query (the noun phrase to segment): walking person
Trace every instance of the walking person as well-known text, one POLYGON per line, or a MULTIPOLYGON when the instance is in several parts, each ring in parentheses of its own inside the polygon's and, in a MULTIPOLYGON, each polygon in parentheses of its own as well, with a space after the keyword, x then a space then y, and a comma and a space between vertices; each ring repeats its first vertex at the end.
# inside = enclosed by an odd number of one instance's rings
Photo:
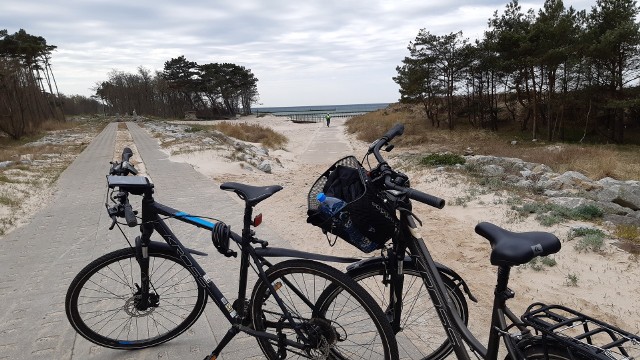
POLYGON ((326 121, 326 126, 329 127, 330 123, 331 117, 329 113, 327 113, 325 117, 326 121))

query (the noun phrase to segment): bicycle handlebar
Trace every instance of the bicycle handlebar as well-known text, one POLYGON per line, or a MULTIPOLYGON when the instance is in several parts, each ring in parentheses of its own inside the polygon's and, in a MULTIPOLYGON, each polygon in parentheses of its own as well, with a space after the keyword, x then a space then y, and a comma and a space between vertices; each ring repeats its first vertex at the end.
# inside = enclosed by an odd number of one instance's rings
POLYGON ((123 207, 124 209, 124 215, 126 222, 129 227, 135 227, 137 224, 137 220, 134 212, 129 202, 126 202, 123 207))
POLYGON ((389 188, 401 191, 407 194, 407 196, 411 199, 418 201, 436 208, 441 209, 445 206, 445 200, 435 196, 422 192, 418 190, 407 187, 402 186, 395 184, 391 181, 391 176, 387 175, 385 178, 385 185, 389 188))
POLYGON ((398 136, 403 134, 404 130, 404 125, 399 123, 398 123, 386 133, 384 134, 382 138, 386 139, 387 142, 391 141, 394 137, 398 136))
MULTIPOLYGON (((126 191, 115 197, 119 200, 119 205, 108 209, 109 214, 113 221, 110 230, 115 226, 118 217, 124 217, 127 225, 130 227, 134 227, 138 224, 135 213, 128 200, 127 193, 126 191)), ((120 163, 116 161, 111 163, 112 165, 108 175, 125 176, 130 174, 137 175, 137 171, 133 165, 129 161, 133 155, 133 151, 129 148, 125 147, 122 152, 120 163)))
POLYGON ((391 141, 395 137, 403 134, 404 130, 404 124, 396 124, 379 139, 372 143, 369 148, 368 153, 372 153, 379 163, 379 167, 384 177, 384 184, 387 188, 400 191, 406 194, 409 198, 426 204, 436 208, 441 209, 445 206, 445 200, 440 198, 420 191, 412 188, 394 183, 391 175, 396 173, 388 164, 380 153, 380 149, 391 141))
POLYGON ((123 150, 122 155, 122 162, 128 162, 129 160, 133 155, 133 153, 131 149, 127 147, 126 146, 123 150))
POLYGON ((128 174, 137 175, 137 171, 134 166, 134 165, 129 162, 130 158, 134 155, 131 149, 126 146, 123 150, 121 157, 121 162, 111 162, 112 166, 109 173, 111 175, 116 175, 127 176, 128 174))

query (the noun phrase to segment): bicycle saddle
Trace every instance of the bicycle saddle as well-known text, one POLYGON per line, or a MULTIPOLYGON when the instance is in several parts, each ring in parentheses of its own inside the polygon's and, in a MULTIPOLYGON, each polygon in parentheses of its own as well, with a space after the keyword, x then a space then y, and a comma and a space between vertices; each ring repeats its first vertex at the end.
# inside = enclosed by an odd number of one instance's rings
POLYGON ((249 205, 253 207, 263 200, 267 199, 269 197, 275 193, 283 189, 283 187, 278 185, 264 186, 254 186, 240 183, 232 182, 226 182, 220 185, 221 190, 234 191, 242 199, 249 205))
POLYGON ((556 253, 560 250, 561 244, 559 240, 555 235, 545 232, 521 232, 523 233, 512 232, 490 223, 482 222, 475 227, 475 232, 489 240, 492 248, 490 259, 492 265, 503 266, 512 266, 524 264, 528 262, 537 256, 544 256, 556 253))

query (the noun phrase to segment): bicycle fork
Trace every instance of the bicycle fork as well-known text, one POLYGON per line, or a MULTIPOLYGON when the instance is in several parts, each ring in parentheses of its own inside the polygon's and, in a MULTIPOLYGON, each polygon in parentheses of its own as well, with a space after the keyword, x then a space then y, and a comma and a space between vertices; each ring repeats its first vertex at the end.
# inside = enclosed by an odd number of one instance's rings
POLYGON ((138 297, 135 302, 136 309, 140 311, 146 311, 151 306, 157 306, 158 302, 157 295, 154 294, 154 299, 150 299, 150 292, 149 267, 150 263, 149 258, 149 236, 146 236, 143 229, 143 235, 135 238, 135 256, 140 268, 140 284, 135 284, 137 288, 137 292, 133 295, 138 297), (145 236, 147 240, 144 240, 145 236))

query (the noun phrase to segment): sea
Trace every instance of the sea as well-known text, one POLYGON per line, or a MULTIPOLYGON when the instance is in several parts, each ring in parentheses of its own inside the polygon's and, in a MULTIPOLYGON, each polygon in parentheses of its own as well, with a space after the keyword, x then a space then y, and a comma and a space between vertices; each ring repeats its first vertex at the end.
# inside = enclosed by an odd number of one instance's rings
POLYGON ((322 114, 329 113, 333 116, 353 116, 386 108, 390 103, 372 103, 368 104, 358 104, 336 105, 306 106, 280 107, 262 107, 252 108, 252 114, 269 113, 276 116, 300 115, 309 114, 322 114))

